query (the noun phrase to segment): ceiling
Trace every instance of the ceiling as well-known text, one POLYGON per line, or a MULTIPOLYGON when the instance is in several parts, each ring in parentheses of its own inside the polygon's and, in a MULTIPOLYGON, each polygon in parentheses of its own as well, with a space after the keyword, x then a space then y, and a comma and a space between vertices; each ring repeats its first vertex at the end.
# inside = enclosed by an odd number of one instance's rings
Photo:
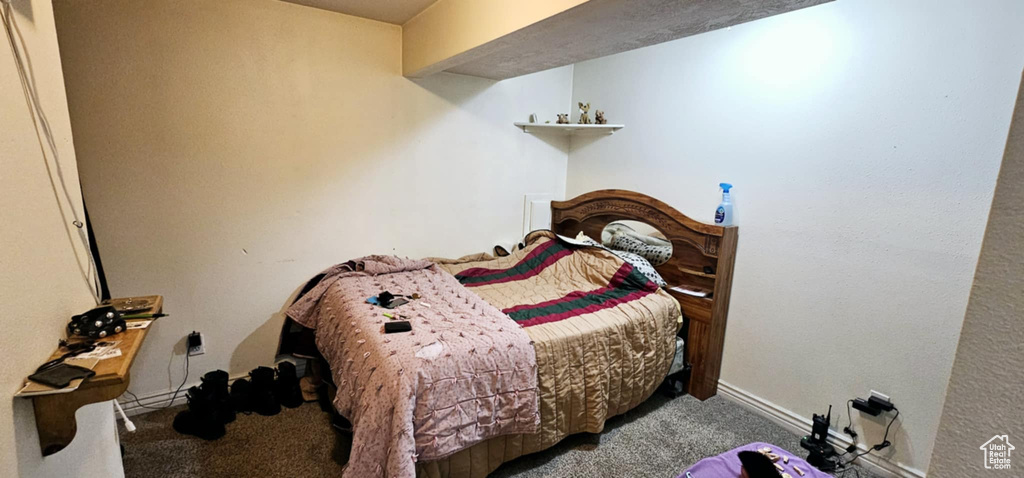
POLYGON ((401 25, 405 23, 438 0, 281 0, 283 1, 360 17, 401 25))
MULTIPOLYGON (((601 57, 744 23, 779 14, 828 2, 834 0, 589 0, 584 3, 536 22, 423 68, 418 72, 405 72, 406 76, 417 77, 440 71, 500 80, 601 57)), ((445 31, 438 31, 437 36, 445 35, 445 31)))

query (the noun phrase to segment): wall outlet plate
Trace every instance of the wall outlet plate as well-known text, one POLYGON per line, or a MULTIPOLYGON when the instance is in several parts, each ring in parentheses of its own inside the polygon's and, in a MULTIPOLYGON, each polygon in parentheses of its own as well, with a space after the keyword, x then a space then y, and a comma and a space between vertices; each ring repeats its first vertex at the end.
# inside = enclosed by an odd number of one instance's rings
POLYGON ((187 346, 188 350, 187 352, 189 356, 193 356, 205 354, 205 338, 202 333, 192 332, 187 338, 187 346))
POLYGON ((883 393, 879 392, 875 390, 871 390, 870 392, 870 396, 875 397, 880 400, 886 402, 891 402, 891 400, 889 396, 883 393))
POLYGON ((550 203, 554 199, 554 195, 549 193, 533 193, 524 195, 524 218, 522 236, 520 239, 533 230, 542 229, 549 229, 551 221, 550 203))

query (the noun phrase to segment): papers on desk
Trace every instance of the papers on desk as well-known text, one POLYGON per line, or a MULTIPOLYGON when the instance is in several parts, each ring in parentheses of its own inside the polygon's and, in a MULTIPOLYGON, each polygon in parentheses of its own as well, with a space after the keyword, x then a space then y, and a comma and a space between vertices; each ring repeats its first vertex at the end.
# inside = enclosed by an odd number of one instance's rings
POLYGON ((126 320, 126 327, 128 330, 135 329, 143 329, 148 327, 155 319, 143 319, 139 320, 126 320))
POLYGON ((76 358, 81 359, 93 359, 102 360, 121 356, 121 351, 119 347, 119 341, 99 341, 94 344, 96 348, 90 352, 77 355, 76 358))

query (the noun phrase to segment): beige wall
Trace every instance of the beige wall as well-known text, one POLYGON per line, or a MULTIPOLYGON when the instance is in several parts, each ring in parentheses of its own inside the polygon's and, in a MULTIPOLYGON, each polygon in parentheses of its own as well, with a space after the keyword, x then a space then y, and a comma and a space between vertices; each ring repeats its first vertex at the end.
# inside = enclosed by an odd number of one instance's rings
POLYGON ((271 0, 197 1, 59 1, 55 2, 71 115, 83 184, 113 295, 164 294, 169 317, 159 320, 136 364, 131 391, 143 396, 167 391, 182 381, 184 336, 195 329, 206 334, 207 354, 192 358, 190 382, 206 371, 222 368, 236 375, 273 360, 282 318, 280 311, 304 280, 332 264, 371 253, 391 253, 412 257, 467 254, 520 240, 524 193, 564 194, 566 143, 525 134, 511 125, 533 113, 549 118, 570 99, 571 66, 500 83, 445 74, 416 82, 402 77, 401 27, 271 0))
MULTIPOLYGON (((569 162, 567 196, 607 186, 642 190, 701 220, 710 221, 720 197, 718 182, 732 182, 740 234, 721 378, 739 396, 804 429, 812 413, 823 413, 831 403, 839 432, 847 424, 846 400, 877 390, 890 395, 902 412, 890 438, 895 447, 859 460, 886 459, 882 466, 920 475, 927 469, 1005 142, 1024 57, 1024 31, 1020 27, 1024 3, 1012 0, 983 2, 862 0, 833 2, 655 46, 575 64, 573 102, 584 101, 627 127, 609 138, 573 141, 569 162)), ((861 444, 880 442, 887 422, 853 412, 861 444)))
POLYGON ((1001 167, 982 248, 961 333, 928 475, 934 478, 980 476, 987 472, 995 476, 1020 476, 1024 465, 1024 415, 1020 407, 1024 376, 1024 263, 1024 82, 1022 82, 1015 113, 1001 167), (1008 441, 1019 449, 1011 455, 1012 464, 1009 470, 985 471, 981 446, 995 435, 1008 435, 1008 441))
POLYGON ((48 0, 14 0, 12 19, 25 43, 23 53, 32 64, 34 84, 54 137, 72 202, 68 203, 63 194, 56 195, 46 166, 55 167, 52 155, 44 158, 7 38, 0 41, 0 210, 0 320, 0 350, 5 351, 0 372, 4 400, 0 400, 0 477, 24 477, 73 476, 118 476, 122 473, 113 430, 112 407, 107 403, 85 408, 79 411, 79 426, 94 432, 78 436, 69 448, 44 460, 39 449, 31 401, 10 398, 23 384, 25 378, 52 352, 68 318, 94 304, 82 271, 86 267, 85 250, 72 223, 71 209, 82 215, 81 198, 51 6, 48 0))
POLYGON ((512 2, 505 0, 439 0, 403 25, 403 64, 404 74, 411 77, 421 77, 444 70, 459 63, 451 60, 493 40, 579 5, 590 0, 519 0, 512 2))

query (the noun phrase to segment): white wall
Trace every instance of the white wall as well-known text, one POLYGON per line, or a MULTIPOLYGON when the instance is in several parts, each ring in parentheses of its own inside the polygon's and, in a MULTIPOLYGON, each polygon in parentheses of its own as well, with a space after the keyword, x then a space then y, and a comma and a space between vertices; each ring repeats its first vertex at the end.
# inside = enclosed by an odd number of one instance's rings
MULTIPOLYGON (((929 472, 933 478, 981 476, 985 473, 983 453, 979 448, 995 435, 1008 435, 1010 444, 1019 447, 1024 441, 1024 415, 1020 409, 1020 392, 1024 379, 1024 334, 1020 315, 1024 308, 1024 239, 1024 83, 1022 81, 1010 134, 1002 164, 966 315, 958 346, 929 472)), ((993 472, 1007 474, 1024 466, 1020 455, 1010 454, 1011 469, 993 472)))
POLYGON ((3 399, 0 403, 0 476, 22 478, 63 476, 114 477, 123 476, 114 428, 112 410, 109 402, 79 409, 79 433, 67 449, 44 459, 41 454, 31 400, 11 397, 24 383, 24 379, 53 352, 69 317, 94 305, 84 274, 86 251, 71 223, 73 209, 82 215, 81 198, 51 6, 48 0, 16 0, 12 2, 12 23, 18 28, 19 49, 32 66, 32 81, 52 131, 71 200, 55 192, 56 164, 49 151, 44 159, 40 142, 5 33, 0 44, 0 217, 0 348, 4 352, 0 375, 3 399))
MULTIPOLYGON (((700 220, 712 221, 720 180, 734 183, 740 238, 721 380, 806 418, 832 404, 846 426, 845 401, 874 389, 890 394, 903 413, 895 432, 893 461, 911 470, 927 469, 1004 144, 1024 56, 1024 3, 1012 1, 966 2, 843 0, 743 25, 575 65, 572 101, 587 101, 627 127, 609 138, 575 140, 570 151, 567 196, 606 187, 633 189, 653 195, 700 220)), ((880 442, 884 421, 854 416, 863 442, 880 442)))
POLYGON ((564 194, 567 148, 565 142, 548 142, 516 130, 511 123, 535 113, 548 118, 570 99, 571 66, 499 83, 447 74, 413 82, 402 77, 401 30, 396 26, 276 1, 82 2, 63 0, 55 2, 72 121, 84 188, 113 295, 164 294, 167 317, 157 322, 135 365, 131 390, 141 396, 167 391, 182 381, 184 336, 193 330, 205 332, 208 354, 192 358, 190 381, 218 367, 237 375, 273 360, 286 303, 307 278, 333 264, 371 253, 392 253, 404 256, 460 255, 488 250, 497 242, 509 244, 520 239, 524 193, 564 194))

